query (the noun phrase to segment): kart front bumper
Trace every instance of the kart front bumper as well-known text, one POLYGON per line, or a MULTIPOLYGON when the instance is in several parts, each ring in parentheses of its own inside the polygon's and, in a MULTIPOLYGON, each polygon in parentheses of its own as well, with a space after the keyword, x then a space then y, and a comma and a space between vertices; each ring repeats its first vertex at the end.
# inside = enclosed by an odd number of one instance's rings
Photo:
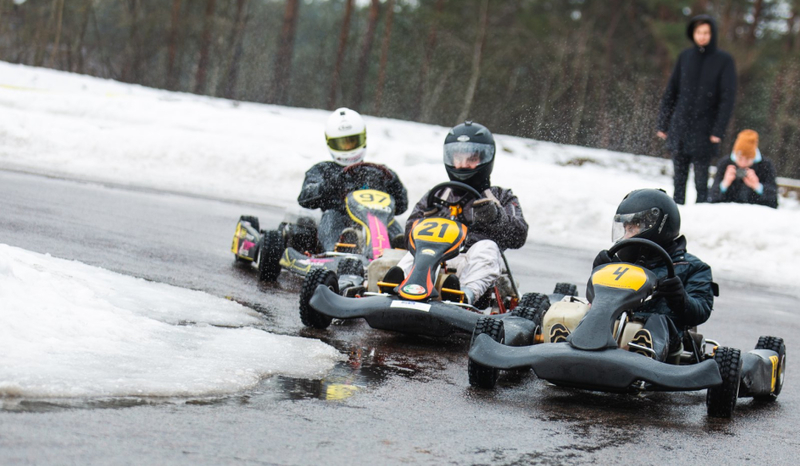
POLYGON ((309 303, 316 311, 333 318, 344 319, 364 318, 372 328, 407 333, 440 337, 457 332, 472 333, 477 321, 483 315, 454 305, 436 301, 428 302, 407 301, 393 296, 374 296, 359 298, 349 298, 338 295, 323 285, 319 285, 315 291, 309 303))
POLYGON ((556 384, 601 391, 628 391, 636 381, 646 381, 648 390, 674 391, 686 391, 703 389, 720 385, 722 381, 717 364, 711 359, 696 364, 680 366, 664 363, 617 348, 594 351, 577 350, 566 343, 550 343, 518 347, 506 346, 495 341, 488 335, 482 334, 477 336, 468 356, 477 363, 494 368, 507 370, 518 368, 531 367, 538 377, 556 384))

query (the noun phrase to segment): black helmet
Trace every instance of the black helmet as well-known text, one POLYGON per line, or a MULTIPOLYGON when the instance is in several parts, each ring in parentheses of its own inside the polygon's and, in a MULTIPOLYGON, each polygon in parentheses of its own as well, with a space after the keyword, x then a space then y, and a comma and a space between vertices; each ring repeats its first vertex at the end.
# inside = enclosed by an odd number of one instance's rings
POLYGON ((680 214, 677 206, 673 199, 660 189, 641 189, 633 191, 626 195, 618 207, 614 219, 614 224, 612 232, 612 241, 617 242, 623 239, 634 237, 648 239, 666 248, 680 235, 680 214))
POLYGON ((495 143, 492 133, 485 127, 467 120, 465 123, 452 128, 446 137, 444 144, 444 163, 450 180, 466 183, 479 191, 483 191, 491 187, 490 178, 493 167, 495 151, 495 143))

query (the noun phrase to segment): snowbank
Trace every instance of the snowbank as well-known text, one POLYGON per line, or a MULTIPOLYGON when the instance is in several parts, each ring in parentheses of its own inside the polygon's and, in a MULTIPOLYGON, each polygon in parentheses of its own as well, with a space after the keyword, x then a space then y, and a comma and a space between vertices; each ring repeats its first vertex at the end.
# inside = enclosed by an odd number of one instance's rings
POLYGON ((0 396, 48 397, 131 396, 200 396, 230 393, 254 386, 263 377, 274 374, 311 378, 323 376, 342 357, 335 349, 317 340, 274 335, 255 328, 261 322, 256 312, 236 303, 199 292, 129 277, 73 261, 68 261, 0 244, 0 396))

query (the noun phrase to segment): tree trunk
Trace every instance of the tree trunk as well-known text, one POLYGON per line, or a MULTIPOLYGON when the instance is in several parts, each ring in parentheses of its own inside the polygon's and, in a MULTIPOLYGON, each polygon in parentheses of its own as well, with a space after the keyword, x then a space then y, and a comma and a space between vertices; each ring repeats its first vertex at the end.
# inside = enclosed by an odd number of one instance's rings
POLYGON ((82 13, 81 25, 79 34, 72 49, 72 54, 76 56, 76 60, 77 62, 75 68, 70 67, 70 71, 76 72, 81 74, 85 74, 84 64, 85 66, 84 57, 84 47, 86 32, 87 31, 92 7, 92 0, 88 0, 84 2, 82 13))
POLYGON ((230 99, 236 99, 236 86, 238 78, 239 63, 243 52, 243 33, 249 18, 249 14, 245 15, 244 12, 247 5, 247 0, 237 0, 237 6, 234 26, 231 33, 231 59, 227 74, 225 90, 224 91, 224 97, 230 99))
POLYGON ((337 53, 334 70, 331 81, 331 85, 327 105, 328 109, 334 109, 339 88, 339 82, 341 73, 341 69, 347 46, 347 39, 349 35, 349 30, 353 6, 353 0, 346 0, 345 14, 339 39, 337 53))
POLYGON ((438 21, 445 4, 446 0, 437 0, 434 16, 426 43, 423 61, 421 66, 418 86, 415 98, 415 106, 417 114, 417 120, 422 122, 421 116, 425 113, 422 108, 427 86, 427 75, 429 71, 431 61, 436 47, 437 37, 438 21))
POLYGON ((123 66, 121 79, 126 82, 138 82, 140 64, 139 62, 140 54, 138 53, 139 47, 138 20, 139 0, 129 0, 128 4, 128 8, 130 15, 130 31, 127 48, 128 50, 124 66, 123 66))
POLYGON ((483 50, 485 43, 488 20, 488 0, 482 0, 479 19, 478 33, 473 48, 471 71, 463 106, 462 110, 457 120, 459 122, 465 121, 469 116, 480 76, 480 68, 483 50))
POLYGON ((213 23, 215 4, 216 0, 207 0, 206 5, 204 27, 201 40, 200 53, 196 76, 194 94, 201 94, 205 91, 211 41, 211 31, 213 23))
POLYGON ((615 0, 611 6, 611 11, 615 12, 610 23, 607 28, 605 38, 604 74, 607 85, 600 85, 599 109, 598 114, 600 121, 600 148, 608 148, 610 140, 610 127, 611 115, 608 114, 608 89, 613 81, 613 51, 616 45, 613 41, 613 36, 623 12, 619 0, 615 0))
POLYGON ((275 63, 275 70, 272 85, 267 98, 267 102, 278 104, 283 104, 287 103, 287 99, 292 58, 299 4, 299 0, 287 0, 284 14, 279 48, 275 63))
POLYGON ((55 0, 56 12, 56 26, 54 46, 51 53, 48 68, 55 68, 57 59, 59 55, 59 51, 63 20, 64 0, 55 0))
POLYGON ((371 4, 368 17, 368 25, 366 33, 363 40, 355 81, 355 90, 352 102, 353 108, 358 111, 362 111, 361 104, 363 97, 364 89, 369 67, 369 56, 373 45, 375 33, 379 15, 379 0, 371 0, 371 4))
POLYGON ((169 90, 178 91, 178 86, 179 78, 178 74, 175 70, 175 64, 177 44, 177 39, 179 31, 181 0, 173 0, 172 7, 170 29, 168 40, 168 57, 166 74, 165 79, 165 87, 169 90))
POLYGON ((755 43, 758 26, 759 22, 760 22, 763 10, 763 0, 755 0, 754 8, 753 13, 753 23, 749 31, 748 37, 748 41, 751 46, 755 43))
POLYGON ((387 0, 386 15, 382 42, 381 53, 375 99, 374 112, 375 116, 381 116, 382 108, 383 91, 385 83, 386 71, 393 20, 394 6, 394 0, 387 0))

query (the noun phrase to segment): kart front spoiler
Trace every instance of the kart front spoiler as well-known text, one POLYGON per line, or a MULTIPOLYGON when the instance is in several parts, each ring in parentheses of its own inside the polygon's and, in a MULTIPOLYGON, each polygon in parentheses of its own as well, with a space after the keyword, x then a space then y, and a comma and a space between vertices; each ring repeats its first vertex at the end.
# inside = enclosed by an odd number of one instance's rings
POLYGON ((372 296, 360 298, 349 298, 338 295, 323 285, 319 285, 308 303, 317 311, 332 318, 345 319, 364 318, 372 328, 422 335, 441 337, 457 332, 472 333, 477 321, 483 315, 451 304, 447 304, 438 301, 426 302, 407 301, 393 296, 372 296))
POLYGON ((712 358, 697 364, 680 366, 659 362, 647 357, 617 348, 594 351, 578 350, 565 343, 549 343, 519 347, 506 346, 493 340, 488 334, 477 335, 469 354, 470 359, 482 365, 505 370, 518 368, 531 367, 538 377, 556 384, 601 391, 629 391, 635 382, 641 380, 649 384, 647 390, 674 391, 686 391, 703 389, 720 385, 722 381, 717 364, 712 358))

